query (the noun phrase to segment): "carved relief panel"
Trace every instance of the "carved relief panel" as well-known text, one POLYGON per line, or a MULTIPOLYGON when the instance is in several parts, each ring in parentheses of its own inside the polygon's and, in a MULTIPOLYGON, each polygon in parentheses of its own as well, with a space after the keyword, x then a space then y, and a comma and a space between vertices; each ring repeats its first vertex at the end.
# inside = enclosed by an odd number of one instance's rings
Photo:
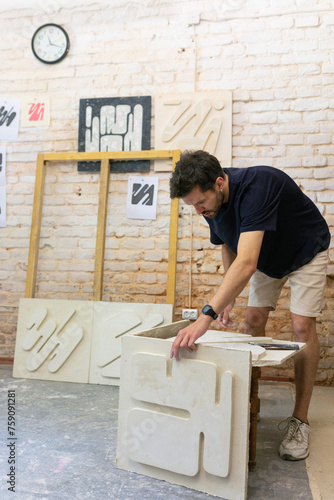
POLYGON ((249 398, 251 364, 249 352, 228 350, 200 345, 195 353, 182 352, 182 357, 179 362, 169 359, 172 340, 130 335, 123 338, 122 347, 123 358, 121 374, 117 460, 118 467, 181 485, 228 499, 246 499, 248 464, 249 398))
MULTIPOLYGON (((156 129, 155 149, 172 149, 191 150, 202 149, 216 156, 223 166, 231 166, 232 148, 232 93, 228 91, 205 91, 200 92, 181 94, 169 94, 157 96, 155 100, 156 129)), ((155 171, 170 171, 171 167, 164 162, 155 162, 155 171)))

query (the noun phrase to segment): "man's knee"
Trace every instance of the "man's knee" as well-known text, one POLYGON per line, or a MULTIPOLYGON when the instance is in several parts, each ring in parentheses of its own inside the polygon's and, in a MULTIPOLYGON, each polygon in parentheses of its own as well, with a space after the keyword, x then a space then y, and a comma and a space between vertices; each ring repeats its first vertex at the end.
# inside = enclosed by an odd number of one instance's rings
POLYGON ((247 307, 245 312, 244 325, 244 329, 246 334, 257 335, 264 335, 265 330, 265 326, 267 321, 270 310, 270 308, 247 307))
POLYGON ((316 318, 307 317, 298 315, 292 313, 291 316, 292 321, 292 325, 296 340, 300 342, 308 342, 313 340, 317 342, 316 323, 316 318))

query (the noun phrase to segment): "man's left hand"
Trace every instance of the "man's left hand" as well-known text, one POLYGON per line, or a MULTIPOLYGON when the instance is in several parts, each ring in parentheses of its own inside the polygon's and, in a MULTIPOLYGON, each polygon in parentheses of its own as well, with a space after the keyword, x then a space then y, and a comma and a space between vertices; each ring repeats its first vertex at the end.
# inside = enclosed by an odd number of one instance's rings
POLYGON ((218 315, 217 321, 221 327, 225 328, 233 325, 234 321, 230 318, 230 313, 234 306, 235 302, 234 299, 224 310, 223 312, 218 315))

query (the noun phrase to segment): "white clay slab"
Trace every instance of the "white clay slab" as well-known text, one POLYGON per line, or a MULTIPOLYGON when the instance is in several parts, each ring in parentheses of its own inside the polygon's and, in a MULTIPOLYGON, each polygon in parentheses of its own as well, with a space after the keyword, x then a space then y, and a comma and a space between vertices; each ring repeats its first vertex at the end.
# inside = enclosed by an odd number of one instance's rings
POLYGON ((89 379, 89 383, 112 385, 120 385, 121 345, 122 337, 127 334, 132 334, 147 329, 151 329, 160 325, 167 324, 172 321, 173 309, 173 305, 163 304, 95 302, 92 340, 91 355, 91 362, 89 379))
POLYGON ((266 349, 263 347, 255 345, 251 345, 246 343, 228 342, 222 342, 218 343, 203 343, 200 345, 206 345, 210 347, 214 347, 222 349, 232 349, 237 350, 250 351, 252 355, 252 362, 258 360, 266 355, 266 349))
MULTIPOLYGON (((254 342, 261 343, 263 342, 270 343, 274 340, 270 337, 255 337, 251 335, 244 334, 238 333, 213 330, 208 330, 206 333, 196 340, 195 344, 203 343, 207 344, 211 343, 230 342, 241 342, 245 343, 250 342, 254 342)), ((165 339, 169 341, 173 341, 176 337, 176 336, 165 339)))
POLYGON ((247 338, 251 337, 254 338, 250 335, 241 333, 225 331, 213 330, 207 330, 207 332, 201 337, 207 337, 205 338, 212 339, 217 338, 217 340, 221 338, 247 338))
MULTIPOLYGON (((254 341, 254 337, 249 335, 238 334, 241 336, 234 337, 220 336, 218 332, 214 331, 210 332, 208 330, 203 336, 196 340, 195 344, 205 345, 211 347, 241 350, 250 351, 252 355, 252 362, 257 361, 262 358, 266 355, 266 351, 264 347, 250 344, 248 343, 254 341)), ((272 340, 271 338, 263 337, 257 337, 256 340, 258 342, 264 342, 264 338, 269 344, 272 340)), ((172 337, 165 340, 172 341, 177 337, 172 337)))
POLYGON ((94 302, 59 300, 37 299, 21 299, 20 301, 13 372, 13 377, 86 383, 88 379, 91 341, 94 302))
POLYGON ((224 337, 219 339, 214 337, 212 338, 204 336, 207 334, 204 334, 203 336, 198 339, 197 339, 195 343, 203 343, 207 344, 214 343, 216 344, 229 342, 242 343, 246 344, 251 342, 258 343, 272 343, 274 339, 267 337, 258 337, 248 336, 244 338, 240 337, 224 337))
POLYGON ((204 335, 197 339, 196 343, 208 343, 231 342, 265 342, 269 343, 272 342, 272 338, 268 337, 255 337, 251 335, 239 333, 221 331, 213 330, 208 330, 204 335))
MULTIPOLYGON (((230 342, 246 344, 251 342, 258 343, 272 343, 273 339, 269 337, 255 337, 248 335, 244 335, 236 337, 230 336, 231 337, 219 335, 219 332, 215 332, 211 336, 211 333, 207 332, 195 341, 196 344, 204 344, 208 345, 213 343, 214 344, 232 343, 230 342)), ((172 342, 175 340, 176 336, 166 339, 167 341, 172 342)))
POLYGON ((182 351, 180 361, 170 360, 170 342, 166 342, 166 327, 162 327, 157 334, 153 330, 146 332, 147 336, 125 335, 122 341, 122 357, 117 454, 117 467, 164 480, 227 499, 246 499, 247 491, 249 432, 249 404, 251 365, 250 351, 215 348, 211 346, 199 345, 196 352, 182 351), (163 338, 157 338, 160 332, 163 338))
POLYGON ((44 299, 21 299, 20 303, 13 373, 14 377, 87 383, 97 383, 119 385, 120 371, 121 339, 124 334, 136 332, 172 322, 173 306, 164 304, 136 304, 44 299))

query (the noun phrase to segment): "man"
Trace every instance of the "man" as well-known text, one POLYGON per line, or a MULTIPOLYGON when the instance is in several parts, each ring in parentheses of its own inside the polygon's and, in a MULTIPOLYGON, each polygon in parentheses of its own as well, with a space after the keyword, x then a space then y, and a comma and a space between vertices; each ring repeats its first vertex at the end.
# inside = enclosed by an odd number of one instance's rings
POLYGON ((296 399, 292 417, 287 419, 287 431, 279 450, 281 458, 289 460, 303 460, 309 455, 309 427, 307 416, 319 359, 319 344, 316 331, 316 317, 321 314, 324 292, 330 235, 326 222, 313 202, 305 195, 291 178, 283 172, 272 167, 260 166, 245 168, 227 168, 223 170, 215 157, 203 151, 183 152, 170 179, 170 198, 181 198, 186 204, 194 206, 196 213, 202 215, 210 225, 210 239, 213 244, 221 245, 225 275, 222 283, 197 320, 179 333, 173 343, 170 355, 178 360, 180 347, 192 351, 196 349, 195 341, 207 331, 213 319, 218 319, 219 324, 224 327, 230 324, 229 314, 237 297, 250 280, 249 302, 245 312, 245 333, 263 337, 269 312, 274 309, 284 283, 289 280, 291 291, 291 302, 290 306, 292 325, 296 341, 307 343, 306 348, 295 355, 295 373, 296 399))

